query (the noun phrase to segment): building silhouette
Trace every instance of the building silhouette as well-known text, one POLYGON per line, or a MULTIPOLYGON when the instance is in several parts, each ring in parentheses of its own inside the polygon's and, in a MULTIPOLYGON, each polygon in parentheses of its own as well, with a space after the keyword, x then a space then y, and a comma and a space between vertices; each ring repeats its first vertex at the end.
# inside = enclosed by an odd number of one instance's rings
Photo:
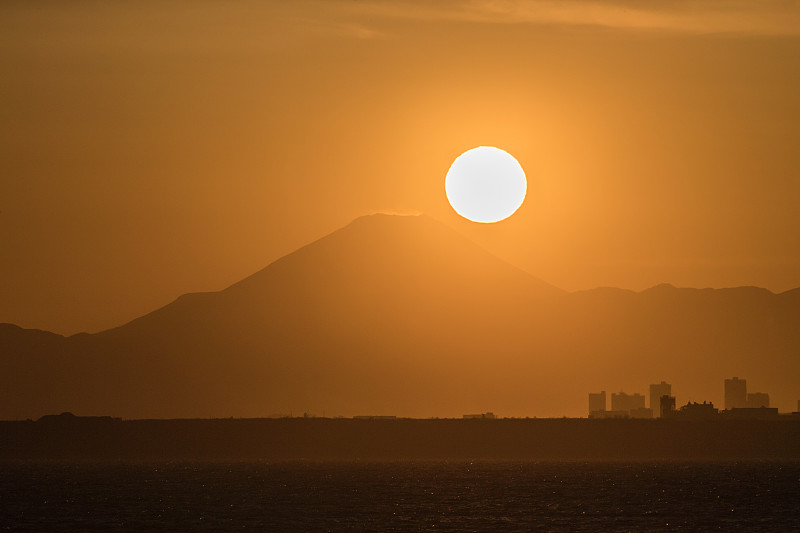
POLYGON ((724 396, 726 409, 723 413, 710 402, 691 402, 677 409, 676 397, 671 395, 671 384, 664 381, 649 385, 650 408, 645 408, 645 397, 638 393, 628 394, 622 391, 611 394, 610 409, 608 408, 606 391, 588 394, 588 401, 589 418, 674 418, 686 420, 706 420, 718 418, 737 420, 769 420, 793 416, 800 417, 800 399, 797 403, 797 413, 780 415, 777 408, 770 407, 770 398, 768 393, 760 392, 747 393, 746 379, 735 377, 724 379, 724 396))
POLYGON ((746 380, 734 377, 731 379, 725 379, 725 392, 724 396, 725 400, 725 409, 728 410, 735 408, 743 408, 747 406, 746 380))
POLYGON ((588 407, 589 415, 591 416, 593 412, 601 412, 606 411, 607 407, 606 391, 602 391, 598 393, 589 393, 589 403, 588 407))
POLYGON ((688 403, 680 408, 680 410, 676 412, 676 416, 681 419, 690 420, 707 420, 716 418, 719 414, 719 410, 713 406, 713 403, 704 401, 702 404, 696 402, 688 403))
POLYGON ((664 395, 660 399, 659 403, 660 409, 659 414, 661 418, 670 418, 674 416, 676 408, 676 397, 668 395, 664 395))
POLYGON ((746 408, 734 408, 724 413, 727 418, 738 420, 776 420, 780 416, 777 408, 761 407, 748 407, 746 408))
POLYGON ((663 396, 671 396, 671 384, 666 383, 665 381, 662 381, 658 384, 651 384, 649 387, 650 409, 652 410, 653 416, 657 417, 660 416, 661 410, 660 405, 660 401, 663 396))
POLYGON ((629 414, 630 418, 647 419, 651 419, 655 416, 652 410, 653 409, 641 407, 643 408, 637 408, 629 410, 629 414))
POLYGON ((589 414, 589 419, 625 419, 630 418, 630 411, 624 411, 605 410, 601 411, 594 411, 589 414))
POLYGON ((462 419, 488 419, 492 420, 496 419, 496 415, 492 412, 485 412, 487 413, 471 414, 466 414, 462 415, 462 419))
POLYGON ((612 393, 611 398, 611 411, 631 411, 637 409, 641 409, 645 408, 645 396, 639 393, 629 394, 620 391, 619 393, 612 393))
POLYGON ((746 400, 746 408, 761 408, 763 407, 768 408, 770 407, 769 393, 754 392, 756 393, 747 393, 746 400))

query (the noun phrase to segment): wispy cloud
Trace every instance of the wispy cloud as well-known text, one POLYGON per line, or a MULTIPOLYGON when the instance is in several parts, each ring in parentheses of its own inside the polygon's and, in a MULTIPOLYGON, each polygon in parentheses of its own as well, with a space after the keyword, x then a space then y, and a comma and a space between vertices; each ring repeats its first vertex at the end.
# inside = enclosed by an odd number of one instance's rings
POLYGON ((354 15, 392 18, 454 20, 499 24, 577 25, 635 29, 647 29, 699 33, 733 33, 775 35, 800 35, 800 0, 729 1, 715 0, 639 0, 602 1, 594 0, 477 0, 433 2, 401 0, 393 1, 367 0, 343 5, 354 15))
POLYGON ((339 17, 329 17, 324 19, 311 17, 295 17, 294 20, 308 27, 312 27, 321 32, 341 37, 360 39, 371 39, 381 34, 378 30, 365 24, 351 20, 339 20, 339 17))

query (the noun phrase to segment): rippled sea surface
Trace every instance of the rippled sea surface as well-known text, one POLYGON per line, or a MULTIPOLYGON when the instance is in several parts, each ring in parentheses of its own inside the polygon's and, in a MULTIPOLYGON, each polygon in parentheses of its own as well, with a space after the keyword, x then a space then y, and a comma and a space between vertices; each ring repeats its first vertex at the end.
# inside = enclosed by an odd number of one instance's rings
POLYGON ((103 464, 17 463, 0 464, 0 530, 190 530, 251 529, 273 531, 618 531, 689 530, 800 531, 800 463, 745 462, 737 463, 412 463, 232 463, 103 464))

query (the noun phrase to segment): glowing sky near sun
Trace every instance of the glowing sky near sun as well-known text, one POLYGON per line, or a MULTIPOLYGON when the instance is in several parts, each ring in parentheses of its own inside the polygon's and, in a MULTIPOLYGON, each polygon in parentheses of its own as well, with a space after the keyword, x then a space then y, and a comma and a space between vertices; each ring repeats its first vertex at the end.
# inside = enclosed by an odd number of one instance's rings
POLYGON ((220 289, 364 213, 420 211, 441 220, 501 257, 566 290, 613 286, 640 290, 662 282, 699 287, 758 285, 780 292, 800 285, 800 228, 796 205, 800 192, 800 48, 798 8, 789 2, 693 2, 691 11, 674 2, 327 2, 200 2, 0 4, 0 102, 0 320, 65 333, 114 327, 189 292, 220 289), (475 146, 500 146, 519 160, 529 180, 524 204, 501 224, 473 224, 452 210, 441 186, 454 157, 475 146))

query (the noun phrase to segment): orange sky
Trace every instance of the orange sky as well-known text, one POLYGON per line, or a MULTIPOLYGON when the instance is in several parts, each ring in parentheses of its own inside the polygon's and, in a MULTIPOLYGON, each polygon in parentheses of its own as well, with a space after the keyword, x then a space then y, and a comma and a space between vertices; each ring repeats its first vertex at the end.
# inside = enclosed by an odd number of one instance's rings
POLYGON ((800 285, 800 5, 796 2, 561 2, 352 2, 240 2, 3 2, 0 6, 0 286, 0 321, 66 333, 103 330, 145 313, 186 292, 222 289, 304 244, 372 211, 424 212, 459 230, 499 256, 568 291, 608 285, 639 290, 662 282, 699 287, 758 285, 780 292, 800 285), (478 225, 458 218, 444 196, 444 175, 455 156, 476 145, 496 145, 514 154, 529 175, 528 198, 516 215, 497 225, 478 225))

